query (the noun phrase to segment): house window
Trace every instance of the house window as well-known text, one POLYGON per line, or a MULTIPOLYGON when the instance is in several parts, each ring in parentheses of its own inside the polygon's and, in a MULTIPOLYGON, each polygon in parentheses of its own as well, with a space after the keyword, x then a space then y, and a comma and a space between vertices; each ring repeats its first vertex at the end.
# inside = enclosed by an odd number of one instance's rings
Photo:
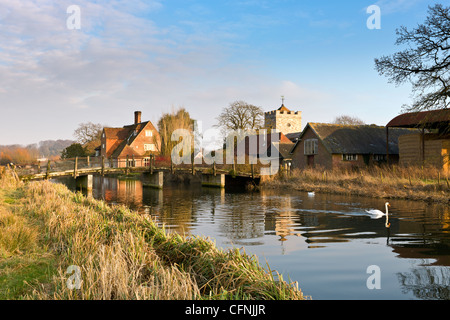
POLYGON ((153 136, 153 132, 150 130, 146 130, 145 132, 145 136, 148 137, 152 137, 153 136))
POLYGON ((358 155, 356 154, 343 154, 342 156, 342 160, 345 161, 357 161, 358 159, 358 155))
POLYGON ((103 149, 105 149, 105 144, 102 144, 103 149))
POLYGON ((150 159, 151 158, 148 157, 144 158, 144 166, 150 166, 150 159))
POLYGON ((127 163, 128 167, 135 167, 136 165, 136 160, 130 159, 129 159, 127 163))
POLYGON ((304 154, 307 155, 314 155, 318 154, 318 139, 309 139, 304 141, 304 154))
POLYGON ((144 144, 144 150, 147 151, 156 151, 156 146, 153 144, 144 144))
POLYGON ((373 160, 375 161, 382 162, 380 161, 385 161, 387 160, 386 155, 373 155, 373 160))

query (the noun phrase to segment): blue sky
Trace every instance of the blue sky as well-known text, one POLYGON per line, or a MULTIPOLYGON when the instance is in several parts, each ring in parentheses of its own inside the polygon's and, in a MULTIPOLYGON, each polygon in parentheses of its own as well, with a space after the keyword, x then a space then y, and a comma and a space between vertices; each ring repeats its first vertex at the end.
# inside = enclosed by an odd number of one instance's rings
POLYGON ((191 0, 108 1, 66 0, 58 1, 0 0, 0 144, 28 144, 47 139, 70 139, 79 123, 89 121, 110 126, 122 126, 133 122, 133 111, 142 110, 144 119, 156 122, 162 113, 184 106, 193 117, 202 121, 204 130, 215 124, 215 116, 232 101, 241 100, 260 106, 266 111, 275 110, 281 103, 280 95, 286 96, 285 106, 293 110, 303 112, 303 126, 308 122, 330 122, 337 116, 344 114, 358 117, 369 123, 384 125, 399 113, 403 104, 410 103, 410 86, 395 87, 374 71, 374 58, 394 53, 398 49, 395 45, 395 29, 402 25, 413 27, 425 20, 428 6, 436 2, 421 0, 323 1, 191 0), (381 8, 381 30, 369 30, 365 24, 370 15, 365 9, 374 3, 381 8), (81 14, 81 30, 67 30, 67 6, 79 5, 81 14))

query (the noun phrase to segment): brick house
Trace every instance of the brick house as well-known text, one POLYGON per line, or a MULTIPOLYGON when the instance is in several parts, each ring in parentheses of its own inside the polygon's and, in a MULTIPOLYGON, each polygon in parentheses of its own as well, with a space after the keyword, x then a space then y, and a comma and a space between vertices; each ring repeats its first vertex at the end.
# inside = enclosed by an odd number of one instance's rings
MULTIPOLYGON (((319 166, 325 169, 346 168, 362 167, 369 165, 382 163, 386 161, 387 154, 386 149, 386 128, 374 125, 348 125, 313 123, 308 123, 291 151, 293 168, 303 168, 319 166)), ((398 140, 400 136, 411 133, 410 129, 396 129, 390 130, 389 143, 389 154, 391 163, 398 162, 399 153, 398 140)))
POLYGON ((136 165, 132 161, 133 157, 136 159, 143 159, 143 165, 149 163, 151 154, 160 154, 161 140, 159 133, 150 121, 141 122, 141 112, 136 110, 134 124, 125 126, 122 128, 112 128, 104 127, 101 138, 100 155, 108 159, 113 159, 114 165, 116 167, 125 167, 127 162, 123 160, 128 158, 130 167, 136 165))

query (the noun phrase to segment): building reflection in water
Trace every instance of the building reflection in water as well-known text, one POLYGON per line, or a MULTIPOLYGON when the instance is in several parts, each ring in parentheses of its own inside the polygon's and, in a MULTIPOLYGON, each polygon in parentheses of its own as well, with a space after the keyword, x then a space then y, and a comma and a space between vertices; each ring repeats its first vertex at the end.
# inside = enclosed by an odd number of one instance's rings
POLYGON ((426 300, 450 300, 450 268, 443 266, 420 266, 413 268, 408 272, 397 273, 398 279, 402 288, 405 293, 408 292, 412 293, 416 298, 426 300))

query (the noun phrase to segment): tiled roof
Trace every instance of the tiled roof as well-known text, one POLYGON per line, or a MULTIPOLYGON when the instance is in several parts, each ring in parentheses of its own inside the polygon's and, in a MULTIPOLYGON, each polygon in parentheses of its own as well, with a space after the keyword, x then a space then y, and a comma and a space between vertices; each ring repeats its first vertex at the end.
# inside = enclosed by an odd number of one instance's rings
MULTIPOLYGON (((301 135, 303 135, 309 127, 318 137, 322 142, 326 149, 332 154, 386 154, 386 127, 371 125, 343 125, 335 124, 313 123, 309 123, 301 135)), ((399 136, 416 132, 410 129, 396 128, 389 128, 389 154, 398 154, 398 140, 399 136)))

